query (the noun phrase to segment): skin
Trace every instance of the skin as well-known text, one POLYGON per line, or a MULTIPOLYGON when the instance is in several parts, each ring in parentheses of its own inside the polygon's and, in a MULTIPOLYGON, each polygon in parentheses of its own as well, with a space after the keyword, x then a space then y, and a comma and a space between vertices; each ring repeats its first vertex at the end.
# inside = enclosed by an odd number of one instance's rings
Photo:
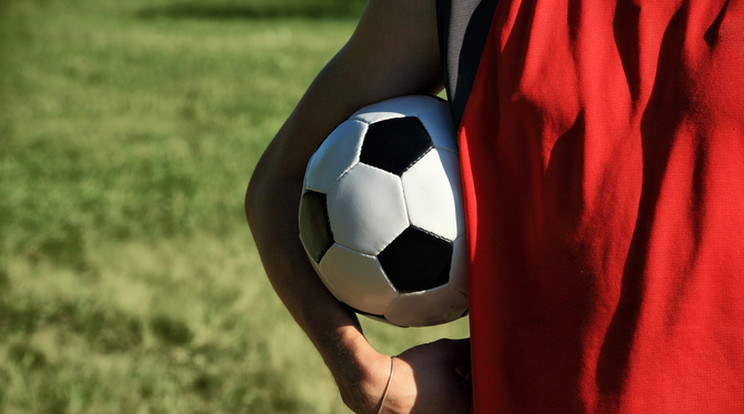
MULTIPOLYGON (((308 160, 321 141, 341 122, 357 109, 374 102, 400 95, 437 93, 442 87, 434 0, 370 0, 355 32, 347 43, 317 76, 293 112, 270 144, 257 165, 248 187, 245 204, 247 218, 267 274, 277 294, 320 353, 334 378, 344 401, 351 410, 358 413, 376 413, 390 373, 390 356, 379 353, 365 339, 356 316, 331 296, 312 269, 298 238, 297 214, 304 171, 308 160)), ((412 348, 395 357, 395 370, 382 413, 468 413, 470 409, 470 385, 468 380, 469 366, 469 340, 442 340, 412 348)))

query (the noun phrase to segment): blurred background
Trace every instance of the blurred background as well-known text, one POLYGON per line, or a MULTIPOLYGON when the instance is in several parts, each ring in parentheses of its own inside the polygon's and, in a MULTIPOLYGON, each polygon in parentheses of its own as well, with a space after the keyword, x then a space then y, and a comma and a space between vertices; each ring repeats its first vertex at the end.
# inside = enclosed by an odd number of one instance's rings
MULTIPOLYGON (((317 72, 348 38, 365 4, 365 0, 1 0, 0 5, 0 413, 347 413, 320 358, 275 296, 263 272, 244 219, 242 207, 244 190, 258 157, 317 72)), ((382 352, 397 353, 413 345, 443 337, 467 337, 467 320, 430 329, 394 328, 363 319, 371 343, 382 352)))

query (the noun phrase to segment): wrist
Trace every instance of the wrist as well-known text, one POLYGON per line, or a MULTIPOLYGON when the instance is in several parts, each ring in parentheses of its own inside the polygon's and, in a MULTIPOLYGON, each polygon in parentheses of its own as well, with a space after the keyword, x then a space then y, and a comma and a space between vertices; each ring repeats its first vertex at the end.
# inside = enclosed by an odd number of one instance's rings
POLYGON ((360 384, 366 381, 374 372, 374 362, 384 356, 378 352, 371 346, 362 332, 357 326, 348 325, 337 328, 334 334, 336 338, 335 350, 327 362, 337 380, 341 380, 347 383, 354 384, 360 384))
POLYGON ((333 375, 345 404, 355 412, 376 412, 387 384, 390 372, 390 356, 378 352, 371 346, 357 326, 344 326, 337 329, 334 334, 336 339, 335 351, 323 356, 333 375))

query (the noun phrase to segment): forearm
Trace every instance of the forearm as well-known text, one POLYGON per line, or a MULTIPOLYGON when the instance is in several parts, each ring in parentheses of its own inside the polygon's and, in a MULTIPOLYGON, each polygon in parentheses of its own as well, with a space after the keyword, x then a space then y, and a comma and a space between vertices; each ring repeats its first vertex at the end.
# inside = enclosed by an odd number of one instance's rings
POLYGON ((297 207, 299 200, 301 183, 291 177, 285 177, 277 174, 262 177, 256 176, 251 182, 246 200, 246 211, 256 244, 267 274, 275 290, 293 317, 323 354, 330 352, 336 346, 334 336, 342 335, 345 330, 358 331, 356 317, 330 295, 312 269, 299 241, 297 222, 297 207))
MULTIPOLYGON (((275 290, 297 322, 316 346, 342 389, 343 398, 360 391, 357 386, 363 378, 380 377, 384 385, 390 359, 375 352, 363 337, 355 315, 331 296, 313 270, 299 241, 297 215, 305 167, 311 155, 326 136, 353 112, 368 104, 399 95, 436 92, 440 84, 439 62, 433 0, 409 0, 403 3, 392 0, 371 0, 352 39, 331 61, 316 78, 295 110, 270 144, 255 169, 246 196, 246 214, 267 274, 275 290), (384 358, 388 361, 381 364, 368 364, 363 362, 384 358), (385 372, 369 372, 372 366, 382 366, 385 372)), ((374 382, 366 381, 367 386, 375 386, 374 382)))
POLYGON ((299 240, 297 217, 305 165, 315 149, 331 130, 357 108, 358 102, 347 91, 354 86, 338 72, 349 64, 343 62, 347 58, 342 50, 318 76, 292 114, 266 150, 253 173, 246 197, 246 213, 256 244, 267 274, 275 290, 294 318, 307 334, 327 361, 340 346, 340 338, 350 339, 360 334, 356 316, 332 297, 314 272, 299 240))
MULTIPOLYGON (((364 371, 363 361, 375 358, 375 353, 363 336, 355 314, 335 299, 316 276, 300 242, 298 233, 297 214, 300 199, 304 165, 318 142, 340 121, 322 114, 316 114, 312 107, 308 108, 301 104, 279 133, 257 166, 250 183, 246 199, 246 212, 256 244, 267 274, 275 290, 293 317, 302 328, 318 350, 337 382, 345 399, 362 400, 348 395, 360 393, 355 386, 370 374, 364 371), (300 146, 289 153, 285 152, 285 137, 299 136, 314 143, 300 146)), ((346 110, 339 108, 335 113, 343 120, 346 110)), ((312 100, 312 92, 307 97, 312 100)))
POLYGON ((360 392, 356 387, 368 375, 362 362, 374 358, 376 354, 363 337, 356 316, 333 297, 315 274, 299 240, 297 216, 305 165, 314 150, 328 133, 360 105, 356 100, 342 98, 347 95, 333 89, 345 87, 336 77, 334 65, 332 61, 317 79, 262 157, 253 174, 246 198, 247 217, 267 274, 276 292, 292 315, 317 348, 337 382, 345 399, 358 401, 364 398, 349 396, 360 392))

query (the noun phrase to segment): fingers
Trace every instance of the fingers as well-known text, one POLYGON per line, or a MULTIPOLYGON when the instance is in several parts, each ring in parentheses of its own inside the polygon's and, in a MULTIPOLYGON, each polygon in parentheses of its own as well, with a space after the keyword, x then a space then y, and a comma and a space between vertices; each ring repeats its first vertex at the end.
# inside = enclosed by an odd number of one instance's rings
POLYGON ((461 377, 464 386, 471 387, 471 370, 470 347, 470 342, 468 338, 464 339, 452 341, 454 350, 452 354, 454 359, 453 363, 454 367, 453 369, 456 374, 461 377))
POLYGON ((471 396, 469 345, 469 340, 450 340, 446 339, 415 347, 406 351, 396 358, 395 375, 390 387, 387 407, 391 408, 390 412, 423 413, 433 414, 438 413, 469 413, 471 396))
POLYGON ((444 339, 434 342, 414 347, 393 358, 394 370, 391 372, 391 360, 389 356, 377 353, 366 358, 361 381, 337 381, 344 401, 356 413, 375 413, 381 408, 382 413, 469 414, 471 398, 469 339, 457 340, 444 339), (388 395, 383 398, 386 390, 388 395))
POLYGON ((470 372, 470 341, 467 339, 441 339, 437 341, 412 348, 402 353, 399 357, 407 361, 413 365, 434 363, 440 365, 444 368, 448 368, 454 371, 465 372, 470 372))

